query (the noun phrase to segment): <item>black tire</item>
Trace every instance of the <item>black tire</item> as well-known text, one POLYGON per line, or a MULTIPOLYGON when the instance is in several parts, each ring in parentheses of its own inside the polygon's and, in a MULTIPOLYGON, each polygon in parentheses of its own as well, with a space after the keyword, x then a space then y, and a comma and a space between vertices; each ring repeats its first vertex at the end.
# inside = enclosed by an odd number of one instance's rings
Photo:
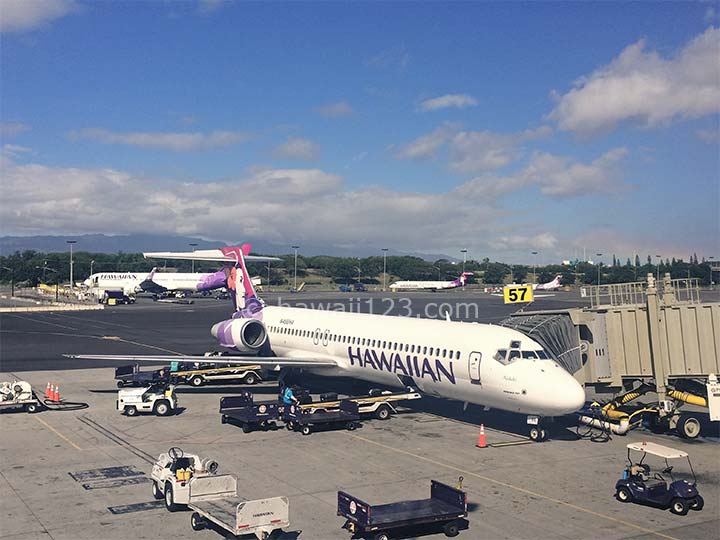
POLYGON ((444 524, 443 530, 444 534, 448 537, 456 537, 459 533, 459 527, 457 522, 454 521, 444 524))
POLYGON ((688 513, 690 506, 690 502, 686 499, 680 498, 676 498, 671 501, 670 509, 671 513, 678 515, 684 516, 688 513))
POLYGON ((158 400, 154 405, 153 410, 156 415, 161 416, 168 416, 172 411, 170 404, 167 400, 158 400))
POLYGON ((193 530, 198 531, 205 529, 206 525, 205 519, 197 512, 193 512, 191 516, 191 526, 193 530))
POLYGON ((346 425, 346 429, 349 431, 353 431, 355 430, 357 426, 356 426, 355 422, 348 422, 346 425))
POLYGON ((628 488, 624 486, 622 486, 617 489, 615 497, 620 502, 625 503, 629 503, 633 501, 633 497, 632 494, 628 488))
POLYGON ((669 427, 668 423, 665 419, 660 417, 657 413, 650 413, 648 420, 648 426, 651 432, 657 434, 662 434, 667 432, 669 427))
POLYGON ((309 425, 305 425, 301 427, 301 433, 306 436, 311 434, 312 430, 310 426, 309 425))
POLYGON ((152 484, 152 494, 154 498, 154 499, 159 500, 164 498, 164 495, 157 484, 157 482, 153 481, 152 484))
POLYGON ((247 423, 243 423, 241 428, 244 433, 249 433, 252 431, 252 427, 251 425, 247 423))
POLYGON ((540 441, 546 441, 548 438, 548 431, 544 428, 540 428, 540 441))
POLYGON ((542 440, 542 431, 540 427, 538 426, 532 426, 529 431, 529 437, 532 441, 537 442, 541 442, 542 440))
POLYGON ((253 385, 257 383, 258 382, 258 378, 255 374, 251 372, 246 375, 243 381, 245 385, 246 384, 249 385, 253 385))
POLYGON ((704 505, 704 500, 702 496, 698 494, 695 498, 690 501, 690 510, 696 511, 700 511, 703 509, 704 505))
POLYGON ((116 385, 119 389, 124 387, 125 385, 123 381, 118 381, 116 385))
POLYGON ((389 406, 387 405, 382 405, 375 411, 375 415, 377 419, 382 420, 386 420, 390 419, 391 415, 391 411, 389 406))
POLYGON ((133 417, 138 415, 138 411, 136 407, 134 406, 126 406, 124 410, 125 414, 128 416, 133 417))
POLYGON ((227 424, 228 422, 228 417, 225 415, 221 415, 221 424, 227 424))
POLYGON ((30 413, 34 413, 38 411, 39 409, 38 404, 34 403, 27 403, 25 407, 26 412, 30 413))
POLYGON ((197 375, 192 377, 189 381, 190 385, 195 387, 199 387, 203 385, 204 383, 204 379, 201 375, 197 375))
POLYGON ((677 432, 682 438, 689 439, 696 439, 701 434, 701 424, 699 419, 695 416, 691 414, 681 414, 676 427, 677 432))
POLYGON ((174 503, 174 497, 172 485, 168 483, 165 487, 164 496, 164 501, 166 509, 170 512, 175 512, 179 510, 179 506, 174 503))
POLYGON ((295 429, 295 425, 293 421, 288 421, 286 424, 286 429, 290 431, 292 431, 295 429))
POLYGON ((388 533, 382 532, 381 533, 377 533, 373 538, 373 540, 390 540, 390 535, 389 537, 388 533))

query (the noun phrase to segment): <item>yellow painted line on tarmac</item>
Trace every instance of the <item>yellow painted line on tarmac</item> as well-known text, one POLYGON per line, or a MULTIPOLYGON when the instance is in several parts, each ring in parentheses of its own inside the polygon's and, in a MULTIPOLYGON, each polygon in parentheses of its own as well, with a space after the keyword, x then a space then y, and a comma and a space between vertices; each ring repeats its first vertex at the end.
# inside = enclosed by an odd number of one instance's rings
POLYGON ((668 540, 681 540, 677 538, 657 531, 642 527, 633 523, 604 514, 558 499, 489 477, 476 473, 464 470, 456 466, 442 462, 404 450, 396 448, 365 438, 361 436, 347 433, 348 436, 379 447, 445 468, 461 473, 465 476, 472 476, 491 483, 505 487, 509 489, 523 493, 527 495, 540 498, 582 512, 635 529, 644 533, 653 535, 668 540))
POLYGON ((82 448, 76 444, 71 440, 59 431, 43 420, 37 416, 34 416, 34 418, 48 429, 54 433, 77 450, 82 452, 82 448))

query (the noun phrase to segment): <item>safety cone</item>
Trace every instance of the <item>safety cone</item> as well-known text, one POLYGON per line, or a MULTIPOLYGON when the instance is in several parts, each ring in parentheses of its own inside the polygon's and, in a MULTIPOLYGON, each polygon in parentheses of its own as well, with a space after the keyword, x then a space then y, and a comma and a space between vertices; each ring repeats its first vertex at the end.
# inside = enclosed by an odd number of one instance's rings
POLYGON ((51 386, 50 382, 48 382, 45 391, 45 398, 48 399, 50 398, 51 392, 51 386))
POLYGON ((60 400, 60 398, 59 385, 56 385, 55 388, 54 401, 59 402, 60 400))
POLYGON ((481 424, 480 428, 480 432, 478 440, 476 447, 481 448, 486 448, 487 446, 485 438, 485 435, 484 424, 481 424))
POLYGON ((48 399, 52 401, 53 399, 54 401, 54 384, 50 384, 48 399))

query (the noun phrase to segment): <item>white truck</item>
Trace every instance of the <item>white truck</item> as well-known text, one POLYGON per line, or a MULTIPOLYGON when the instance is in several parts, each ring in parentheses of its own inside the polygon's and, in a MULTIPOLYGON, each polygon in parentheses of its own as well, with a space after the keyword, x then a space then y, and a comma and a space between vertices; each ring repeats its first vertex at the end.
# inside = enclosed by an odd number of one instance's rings
POLYGON ((135 416, 142 412, 150 412, 160 416, 169 416, 178 406, 178 401, 174 386, 161 383, 153 384, 148 387, 132 388, 123 388, 118 391, 117 410, 128 416, 135 416))
POLYGON ((186 508, 193 510, 191 525, 194 530, 202 530, 212 523, 236 536, 254 534, 258 540, 266 540, 275 532, 289 525, 289 503, 287 497, 277 497, 264 499, 250 500, 237 496, 237 479, 231 475, 217 475, 218 463, 209 459, 203 460, 195 454, 184 454, 181 449, 174 447, 167 453, 161 454, 153 467, 151 474, 153 496, 157 499, 164 499, 166 508, 171 512, 186 508))
POLYGON ((10 382, 4 382, 0 383, 0 410, 7 409, 22 409, 29 413, 37 412, 43 406, 35 395, 30 384, 25 381, 16 381, 10 382))

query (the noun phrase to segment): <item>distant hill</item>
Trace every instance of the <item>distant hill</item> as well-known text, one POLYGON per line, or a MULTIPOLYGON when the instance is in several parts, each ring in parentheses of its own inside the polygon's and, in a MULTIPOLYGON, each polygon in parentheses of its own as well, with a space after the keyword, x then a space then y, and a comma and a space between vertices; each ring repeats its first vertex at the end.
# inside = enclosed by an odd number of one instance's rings
MULTIPOLYGON (((227 246, 226 242, 205 240, 200 238, 182 236, 151 234, 108 235, 101 234, 87 234, 83 235, 54 236, 50 235, 34 236, 0 236, 0 255, 8 255, 18 251, 32 250, 42 252, 65 252, 69 250, 66 240, 70 239, 77 240, 73 250, 95 253, 115 253, 119 252, 134 253, 152 251, 191 251, 190 242, 199 244, 193 249, 209 249, 227 246)), ((381 249, 358 248, 340 248, 332 246, 310 245, 303 244, 298 252, 304 255, 323 255, 343 257, 357 257, 382 256, 381 249)), ((252 251, 257 253, 279 255, 289 254, 293 252, 290 246, 248 239, 243 241, 252 243, 252 251)), ((458 260, 446 255, 401 252, 390 250, 388 255, 406 255, 415 256, 431 261, 441 259, 458 260)))

